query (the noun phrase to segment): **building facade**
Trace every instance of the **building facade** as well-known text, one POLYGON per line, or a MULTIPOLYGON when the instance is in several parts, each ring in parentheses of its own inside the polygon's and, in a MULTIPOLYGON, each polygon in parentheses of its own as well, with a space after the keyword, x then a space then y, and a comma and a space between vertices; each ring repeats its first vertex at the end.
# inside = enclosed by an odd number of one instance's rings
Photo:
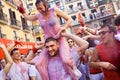
POLYGON ((116 5, 113 0, 65 0, 65 6, 67 10, 67 12, 72 18, 74 20, 72 24, 73 31, 74 33, 76 29, 82 26, 78 23, 78 13, 81 13, 84 20, 87 26, 95 29, 99 29, 101 25, 101 24, 105 23, 109 23, 109 24, 113 25, 114 15, 116 14, 115 5, 116 5))
MULTIPOLYGON (((0 38, 3 38, 11 40, 15 40, 19 39, 26 42, 34 42, 33 35, 32 37, 31 27, 30 29, 31 25, 31 22, 26 21, 22 15, 17 9, 16 11, 16 6, 14 5, 13 0, 0 0, 0 38)), ((26 2, 24 2, 24 6, 26 7, 26 2)), ((27 13, 27 8, 26 11, 27 13)))

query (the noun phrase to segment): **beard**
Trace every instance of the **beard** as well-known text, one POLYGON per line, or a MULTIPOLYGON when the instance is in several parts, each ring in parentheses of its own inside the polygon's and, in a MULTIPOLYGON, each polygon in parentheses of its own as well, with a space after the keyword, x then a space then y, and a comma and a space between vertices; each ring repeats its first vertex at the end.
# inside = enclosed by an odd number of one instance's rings
POLYGON ((54 57, 58 55, 59 52, 58 51, 54 53, 52 54, 54 55, 51 55, 49 54, 50 57, 54 57))

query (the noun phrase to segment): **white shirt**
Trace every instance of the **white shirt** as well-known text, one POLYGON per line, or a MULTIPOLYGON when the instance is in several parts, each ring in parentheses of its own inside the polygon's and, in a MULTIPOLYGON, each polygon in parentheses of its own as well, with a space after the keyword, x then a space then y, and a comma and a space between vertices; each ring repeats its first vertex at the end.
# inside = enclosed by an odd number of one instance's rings
POLYGON ((13 64, 8 74, 8 78, 9 76, 11 80, 29 80, 28 72, 29 66, 30 65, 24 62, 22 62, 18 64, 14 63, 13 64))
POLYGON ((40 75, 38 71, 34 65, 31 65, 29 68, 29 76, 31 77, 35 76, 33 77, 36 77, 37 80, 42 80, 40 75))

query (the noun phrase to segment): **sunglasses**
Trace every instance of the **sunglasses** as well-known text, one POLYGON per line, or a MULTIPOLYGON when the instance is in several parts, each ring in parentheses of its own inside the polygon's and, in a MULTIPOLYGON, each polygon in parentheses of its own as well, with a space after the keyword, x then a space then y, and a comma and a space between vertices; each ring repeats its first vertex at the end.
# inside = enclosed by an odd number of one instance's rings
POLYGON ((102 35, 100 34, 104 35, 108 32, 111 32, 109 31, 102 31, 98 33, 98 35, 102 35))

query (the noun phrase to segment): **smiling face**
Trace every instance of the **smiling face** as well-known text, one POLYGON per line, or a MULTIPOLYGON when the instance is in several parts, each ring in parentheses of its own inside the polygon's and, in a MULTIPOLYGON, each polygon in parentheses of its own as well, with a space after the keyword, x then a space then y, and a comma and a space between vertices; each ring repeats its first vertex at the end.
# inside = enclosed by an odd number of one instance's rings
POLYGON ((48 53, 51 57, 57 55, 59 46, 58 45, 57 41, 48 41, 50 42, 46 42, 45 45, 46 49, 48 53))
POLYGON ((15 60, 21 60, 21 55, 19 51, 20 50, 16 50, 13 52, 12 59, 15 60))
POLYGON ((67 41, 69 45, 70 49, 71 48, 74 46, 74 43, 72 39, 68 39, 67 41))
POLYGON ((101 28, 99 32, 99 34, 101 38, 102 43, 106 43, 110 40, 111 40, 112 37, 113 39, 113 32, 110 32, 109 28, 107 27, 103 28, 101 28))

